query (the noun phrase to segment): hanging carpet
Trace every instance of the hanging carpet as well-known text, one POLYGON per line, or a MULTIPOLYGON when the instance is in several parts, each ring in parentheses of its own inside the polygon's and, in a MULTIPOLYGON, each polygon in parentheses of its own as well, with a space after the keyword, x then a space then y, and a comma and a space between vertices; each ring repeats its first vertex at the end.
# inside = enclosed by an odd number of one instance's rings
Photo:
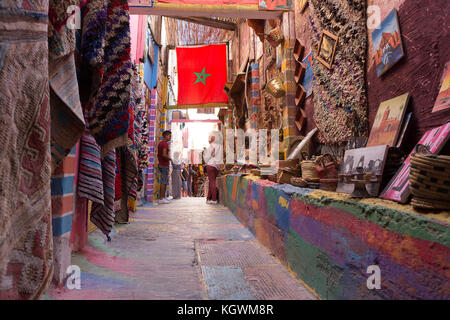
POLYGON ((44 293, 53 275, 53 244, 52 240, 50 180, 51 174, 49 83, 48 70, 48 1, 33 1, 31 8, 28 2, 5 0, 0 2, 0 104, 1 108, 0 119, 0 166, 2 170, 0 177, 0 299, 35 299, 44 293))
POLYGON ((318 136, 321 143, 332 144, 343 144, 352 136, 367 136, 368 121, 367 116, 368 104, 365 77, 366 64, 367 30, 365 14, 366 8, 366 0, 310 0, 309 4, 311 9, 310 24, 312 39, 314 82, 313 88, 314 98, 314 120, 319 132, 318 136), (339 37, 334 61, 331 71, 316 59, 323 29, 339 37))
MULTIPOLYGON (((110 0, 107 6, 105 28, 105 36, 102 40, 103 50, 99 50, 97 47, 93 48, 84 47, 86 50, 91 49, 93 53, 103 54, 103 68, 93 71, 100 73, 97 77, 100 81, 99 85, 92 94, 91 98, 86 108, 87 116, 87 124, 90 131, 102 149, 102 157, 109 151, 119 147, 127 145, 128 137, 128 109, 130 98, 132 67, 130 55, 130 36, 129 13, 128 1, 124 0, 110 0)), ((104 19, 104 16, 97 16, 92 12, 88 17, 94 20, 99 19, 104 19)), ((87 25, 96 24, 92 21, 86 21, 87 25)), ((86 38, 90 35, 85 34, 86 38)), ((100 33, 104 31, 99 30, 100 33)))

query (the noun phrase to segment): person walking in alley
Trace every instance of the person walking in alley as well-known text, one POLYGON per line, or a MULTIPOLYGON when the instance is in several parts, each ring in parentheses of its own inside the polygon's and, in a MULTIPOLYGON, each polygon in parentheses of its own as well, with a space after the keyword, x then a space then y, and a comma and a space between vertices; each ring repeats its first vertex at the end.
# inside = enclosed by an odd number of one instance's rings
POLYGON ((185 162, 183 162, 182 165, 181 177, 182 179, 182 197, 188 197, 188 182, 189 176, 188 171, 187 171, 185 162))
POLYGON ((172 162, 172 195, 174 200, 180 199, 181 197, 182 178, 181 177, 181 165, 179 161, 179 152, 175 152, 174 154, 174 158, 172 162))
POLYGON ((220 166, 223 162, 223 148, 221 142, 218 138, 219 138, 218 132, 214 131, 209 134, 209 147, 205 151, 204 156, 204 160, 206 164, 206 170, 208 179, 209 188, 208 186, 207 204, 217 204, 218 191, 216 185, 216 179, 220 169, 220 166))
POLYGON ((170 163, 173 160, 169 156, 169 147, 168 143, 171 139, 171 131, 163 131, 163 139, 158 145, 157 152, 158 162, 158 166, 161 176, 161 182, 159 199, 158 203, 162 204, 171 203, 166 197, 166 192, 167 186, 169 182, 169 175, 170 163))

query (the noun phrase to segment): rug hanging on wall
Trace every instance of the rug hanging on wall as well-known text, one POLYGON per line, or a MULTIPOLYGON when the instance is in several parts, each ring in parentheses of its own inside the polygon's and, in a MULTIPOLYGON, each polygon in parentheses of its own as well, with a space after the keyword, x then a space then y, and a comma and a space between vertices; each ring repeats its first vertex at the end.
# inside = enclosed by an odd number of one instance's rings
MULTIPOLYGON (((103 50, 96 48, 82 47, 94 54, 90 62, 95 63, 100 57, 95 55, 103 55, 103 64, 96 65, 102 69, 93 70, 103 76, 97 76, 100 83, 93 93, 85 111, 88 128, 102 149, 102 157, 108 152, 122 146, 126 146, 128 142, 128 107, 130 102, 132 67, 130 53, 130 29, 128 1, 124 0, 108 1, 106 15, 97 16, 93 15, 89 16, 93 21, 105 19, 105 29, 104 38, 100 42, 103 46, 103 50)), ((82 36, 88 37, 88 33, 82 36)), ((86 26, 91 25, 86 22, 86 26)))
POLYGON ((115 150, 114 150, 107 153, 101 161, 102 172, 103 188, 104 199, 103 203, 93 202, 90 219, 107 237, 110 233, 114 224, 114 219, 115 213, 114 208, 115 186, 115 174, 116 166, 115 155, 115 150))
POLYGON ((60 165, 62 161, 72 149, 83 133, 85 125, 80 99, 76 67, 74 55, 76 47, 75 30, 72 26, 73 21, 71 19, 75 11, 68 13, 69 6, 79 7, 87 0, 50 0, 49 11, 49 32, 48 36, 49 50, 49 72, 51 92, 50 102, 51 104, 51 143, 52 165, 52 172, 60 165))
POLYGON ((53 250, 52 243, 50 179, 51 175, 49 82, 48 67, 48 1, 34 1, 32 10, 27 1, 0 1, 0 10, 2 14, 2 22, 0 26, 0 104, 2 112, 0 114, 0 165, 2 169, 0 180, 0 299, 35 299, 44 293, 52 277, 53 271, 53 250))
POLYGON ((314 102, 314 120, 319 132, 318 136, 321 143, 332 144, 343 144, 352 136, 367 136, 368 124, 367 114, 368 104, 365 78, 366 62, 367 30, 365 14, 366 6, 366 0, 309 0, 311 10, 310 23, 312 41, 314 80, 313 84, 314 102), (321 37, 324 30, 338 37, 338 42, 333 63, 330 69, 317 60, 321 37))

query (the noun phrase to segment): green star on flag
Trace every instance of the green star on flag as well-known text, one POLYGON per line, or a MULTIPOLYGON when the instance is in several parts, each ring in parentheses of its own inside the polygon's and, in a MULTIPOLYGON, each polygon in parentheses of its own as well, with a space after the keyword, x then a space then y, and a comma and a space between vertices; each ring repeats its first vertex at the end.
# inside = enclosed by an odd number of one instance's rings
POLYGON ((194 84, 199 83, 197 82, 201 82, 205 85, 206 85, 205 81, 207 77, 211 75, 212 74, 205 74, 205 69, 204 67, 201 73, 194 72, 197 77, 197 78, 194 84))

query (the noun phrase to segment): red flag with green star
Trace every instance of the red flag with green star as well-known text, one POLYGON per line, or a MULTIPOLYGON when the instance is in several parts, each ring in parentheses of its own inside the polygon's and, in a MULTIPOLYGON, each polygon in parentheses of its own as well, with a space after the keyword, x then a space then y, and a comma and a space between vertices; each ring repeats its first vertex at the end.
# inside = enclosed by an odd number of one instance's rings
POLYGON ((195 47, 176 47, 178 74, 178 105, 196 107, 217 106, 226 105, 228 102, 228 97, 224 91, 224 87, 227 80, 227 49, 224 43, 219 45, 211 45, 195 47))

